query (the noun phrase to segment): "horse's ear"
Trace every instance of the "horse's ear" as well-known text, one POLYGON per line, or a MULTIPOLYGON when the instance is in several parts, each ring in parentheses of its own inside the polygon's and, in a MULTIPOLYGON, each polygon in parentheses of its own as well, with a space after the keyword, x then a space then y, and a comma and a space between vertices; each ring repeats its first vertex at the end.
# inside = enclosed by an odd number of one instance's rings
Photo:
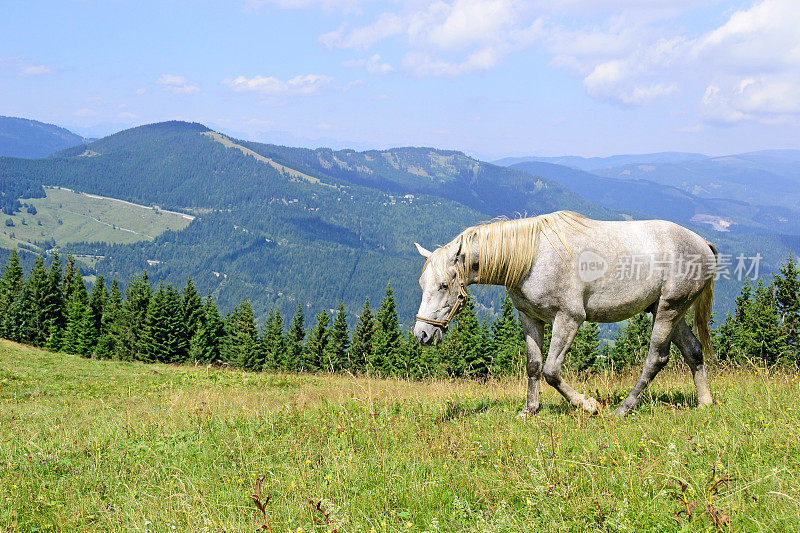
POLYGON ((432 252, 426 249, 419 244, 415 242, 414 243, 414 244, 416 248, 420 255, 427 259, 428 258, 432 255, 432 252))

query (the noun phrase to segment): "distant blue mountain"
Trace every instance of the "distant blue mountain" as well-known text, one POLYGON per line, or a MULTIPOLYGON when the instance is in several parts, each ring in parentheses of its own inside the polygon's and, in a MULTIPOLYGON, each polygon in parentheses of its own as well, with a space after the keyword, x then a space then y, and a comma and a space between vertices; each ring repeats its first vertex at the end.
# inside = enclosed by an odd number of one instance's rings
POLYGON ((623 179, 598 175, 556 164, 533 161, 515 164, 509 167, 554 181, 590 200, 608 208, 631 213, 642 213, 684 224, 707 224, 714 228, 732 232, 757 231, 794 235, 800 235, 800 210, 774 205, 763 205, 725 198, 697 196, 680 187, 639 178, 629 178, 623 179))
POLYGON ((42 158, 64 149, 87 143, 87 139, 73 133, 65 128, 28 119, 0 116, 0 156, 31 158, 42 158))
POLYGON ((705 159, 709 157, 699 153, 667 152, 660 153, 625 155, 617 155, 606 157, 594 157, 588 158, 576 156, 541 157, 537 156, 519 157, 508 157, 493 162, 504 167, 527 162, 540 162, 556 164, 587 171, 633 164, 674 163, 705 159))

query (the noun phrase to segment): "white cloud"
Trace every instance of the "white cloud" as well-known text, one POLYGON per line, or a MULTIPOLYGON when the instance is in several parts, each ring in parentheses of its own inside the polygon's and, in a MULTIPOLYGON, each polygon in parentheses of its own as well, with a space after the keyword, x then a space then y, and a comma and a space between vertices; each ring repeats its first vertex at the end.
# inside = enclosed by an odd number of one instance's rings
POLYGON ((551 32, 546 46, 555 56, 549 65, 583 77, 584 86, 589 96, 625 105, 644 105, 679 92, 692 91, 702 116, 707 121, 721 123, 752 121, 775 123, 800 114, 800 13, 795 0, 761 0, 747 9, 733 12, 723 24, 695 37, 683 34, 665 34, 663 27, 653 24, 650 18, 640 19, 629 13, 609 18, 601 29, 595 26, 551 32))
POLYGON ((270 5, 285 9, 301 9, 320 8, 332 10, 337 10, 345 12, 357 12, 362 4, 365 0, 245 0, 245 10, 257 10, 266 5, 270 5))
POLYGON ((344 61, 343 66, 348 67, 365 67, 368 72, 372 74, 387 74, 394 71, 394 67, 390 64, 381 60, 381 56, 378 54, 373 54, 371 57, 354 60, 344 61))
POLYGON ((15 57, 6 57, 4 58, 0 58, 0 68, 7 67, 14 71, 16 71, 19 76, 35 76, 47 74, 53 71, 52 69, 46 65, 33 63, 21 58, 15 57))
MULTIPOLYGON (((679 96, 691 99, 704 120, 720 123, 751 121, 772 123, 800 116, 800 10, 797 0, 755 0, 745 9, 728 11, 721 23, 702 33, 685 30, 685 19, 709 16, 702 9, 721 4, 723 0, 563 0, 416 0, 400 3, 398 9, 381 13, 365 25, 353 26, 347 22, 319 38, 328 48, 371 50, 390 41, 403 47, 399 61, 386 62, 376 53, 344 64, 365 67, 372 73, 386 73, 392 66, 417 76, 454 76, 493 69, 512 53, 534 46, 550 56, 549 66, 580 78, 588 96, 624 106, 643 106, 679 96)), ((301 0, 303 5, 316 0, 301 0)))
POLYGON ((44 65, 27 65, 22 67, 21 74, 26 75, 39 75, 46 74, 51 72, 50 68, 44 65))
POLYGON ((320 36, 320 41, 329 48, 341 48, 366 49, 387 38, 402 35, 408 26, 408 21, 396 13, 382 13, 375 22, 369 25, 348 31, 345 25, 341 25, 338 29, 320 36))
POLYGON ((543 20, 530 17, 530 10, 526 2, 519 0, 454 0, 450 2, 437 1, 413 2, 412 7, 400 12, 387 12, 380 14, 372 24, 354 28, 343 25, 336 30, 320 36, 320 41, 329 48, 347 48, 365 50, 387 39, 399 38, 410 47, 402 61, 403 68, 418 76, 451 76, 492 68, 508 54, 526 47, 542 36, 543 20))
POLYGON ((323 86, 330 82, 332 78, 322 75, 308 74, 306 75, 299 75, 285 81, 275 77, 269 76, 257 76, 250 78, 242 76, 232 79, 225 80, 222 82, 237 91, 251 91, 271 95, 294 94, 312 94, 316 92, 323 86))
POLYGON ((183 76, 168 74, 162 74, 157 81, 158 84, 162 85, 164 90, 177 94, 192 94, 200 91, 199 87, 189 83, 187 79, 183 76))

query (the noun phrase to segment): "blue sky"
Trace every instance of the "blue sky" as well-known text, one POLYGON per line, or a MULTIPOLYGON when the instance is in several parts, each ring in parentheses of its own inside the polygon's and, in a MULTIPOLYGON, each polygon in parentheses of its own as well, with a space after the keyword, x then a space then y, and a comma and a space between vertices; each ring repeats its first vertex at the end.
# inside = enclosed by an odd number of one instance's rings
POLYGON ((26 117, 61 125, 95 137, 130 126, 171 119, 195 120, 240 138, 297 145, 365 148, 410 145, 460 149, 489 159, 509 155, 602 155, 673 150, 722 154, 770 148, 800 148, 800 10, 795 0, 716 1, 712 0, 412 0, 404 2, 369 0, 233 0, 157 1, 93 0, 52 2, 4 0, 0 22, 0 114, 26 117))

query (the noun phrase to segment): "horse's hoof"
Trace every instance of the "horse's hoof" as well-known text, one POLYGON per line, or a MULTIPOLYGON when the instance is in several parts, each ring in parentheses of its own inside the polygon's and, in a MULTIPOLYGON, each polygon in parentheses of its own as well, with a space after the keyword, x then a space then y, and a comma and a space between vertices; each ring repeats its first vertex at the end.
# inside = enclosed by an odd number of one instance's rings
POLYGON ((582 401, 582 406, 583 410, 590 414, 597 415, 602 412, 602 405, 595 399, 590 397, 582 401))
POLYGON ((535 408, 531 408, 525 407, 516 417, 522 420, 523 420, 527 419, 536 414, 536 410, 535 408))
POLYGON ((624 418, 630 410, 623 408, 625 407, 621 405, 621 406, 617 408, 614 412, 614 415, 619 418, 624 418))

